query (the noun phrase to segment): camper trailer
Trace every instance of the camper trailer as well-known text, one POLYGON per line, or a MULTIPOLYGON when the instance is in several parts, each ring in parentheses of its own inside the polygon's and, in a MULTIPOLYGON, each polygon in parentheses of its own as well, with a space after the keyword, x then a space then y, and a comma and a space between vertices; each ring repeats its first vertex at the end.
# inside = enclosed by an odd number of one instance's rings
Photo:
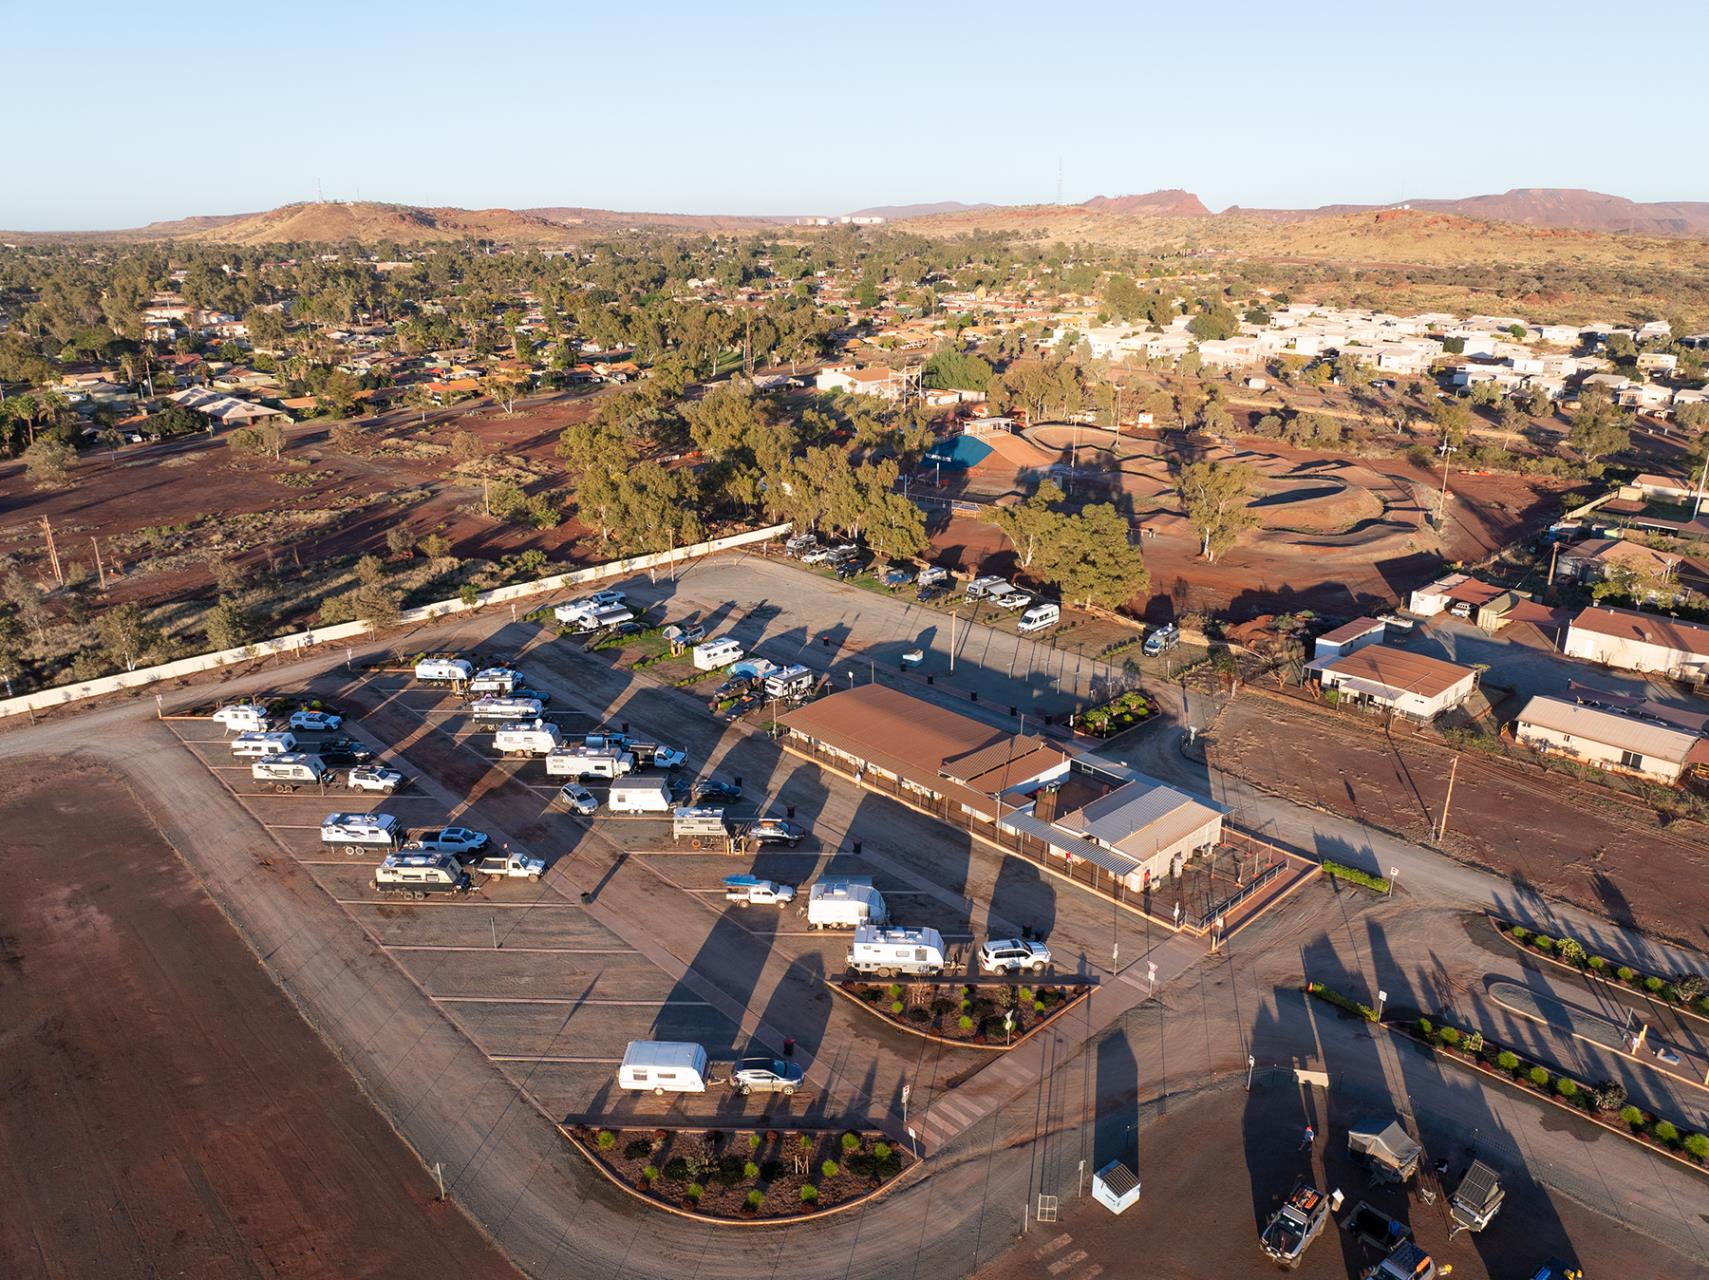
POLYGON ((764 685, 765 696, 770 699, 788 700, 804 697, 812 690, 815 680, 813 672, 803 665, 791 665, 766 677, 764 685))
POLYGON ((583 747, 563 747, 549 751, 545 758, 547 775, 580 779, 591 778, 617 779, 631 773, 634 767, 634 757, 614 747, 593 748, 583 747))
POLYGON ((240 703, 220 707, 210 717, 227 732, 264 732, 269 728, 270 721, 265 707, 249 703, 240 703))
POLYGON ((320 785, 328 778, 330 771, 319 756, 302 753, 281 753, 255 759, 251 767, 252 779, 257 782, 269 784, 281 792, 291 792, 304 785, 320 785))
POLYGON ((414 676, 417 681, 428 683, 441 683, 464 684, 470 681, 473 675, 472 664, 461 658, 429 657, 417 662, 414 669, 414 676))
POLYGON ((679 841, 688 837, 698 841, 712 840, 721 844, 728 839, 729 831, 723 807, 680 807, 673 810, 672 839, 679 841))
POLYGON ((492 667, 481 670, 470 678, 468 684, 469 693, 475 695, 495 694, 504 695, 511 693, 522 680, 520 673, 512 669, 501 667, 492 667))
POLYGON ((388 814, 331 813, 324 818, 320 827, 322 844, 341 847, 345 855, 353 855, 376 848, 389 849, 396 847, 402 833, 396 816, 388 814))
POLYGON ((535 756, 546 755, 561 745, 561 735, 556 725, 541 719, 533 722, 503 725, 495 732, 494 745, 497 750, 506 755, 535 756))
POLYGON ((705 1093, 708 1081, 708 1058, 703 1046, 692 1043, 656 1041, 631 1041, 627 1046, 617 1077, 619 1088, 663 1096, 668 1093, 705 1093))
POLYGON ((864 925, 882 925, 888 918, 885 900, 866 877, 823 878, 810 886, 807 910, 808 924, 814 928, 857 928, 864 925))
POLYGON ((608 806, 613 813, 668 814, 674 809, 672 789, 668 780, 660 777, 641 777, 614 781, 608 793, 608 806))
POLYGON ((296 751, 297 741, 293 734, 287 731, 273 732, 244 732, 231 741, 231 750, 235 758, 252 758, 291 753, 296 751))
POLYGON ((871 925, 863 925, 856 928, 852 945, 847 958, 847 966, 852 972, 871 974, 884 977, 911 976, 934 976, 942 973, 946 965, 946 948, 941 934, 935 928, 883 928, 871 925))
POLYGON ((470 712, 475 720, 489 723, 524 720, 532 721, 540 719, 544 708, 537 699, 522 697, 488 696, 471 703, 470 712))

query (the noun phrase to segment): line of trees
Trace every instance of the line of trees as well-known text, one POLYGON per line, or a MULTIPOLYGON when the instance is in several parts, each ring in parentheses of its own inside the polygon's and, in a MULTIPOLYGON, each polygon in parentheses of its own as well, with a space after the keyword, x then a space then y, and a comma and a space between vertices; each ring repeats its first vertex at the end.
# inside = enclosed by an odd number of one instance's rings
POLYGON ((1141 548, 1133 543, 1129 522, 1110 504, 1093 504, 1073 513, 1062 510, 1065 494, 1048 478, 1023 503, 989 508, 981 517, 1001 531, 1014 549, 1019 565, 1030 578, 1055 585, 1063 599, 1090 607, 1117 609, 1148 589, 1150 577, 1141 548))

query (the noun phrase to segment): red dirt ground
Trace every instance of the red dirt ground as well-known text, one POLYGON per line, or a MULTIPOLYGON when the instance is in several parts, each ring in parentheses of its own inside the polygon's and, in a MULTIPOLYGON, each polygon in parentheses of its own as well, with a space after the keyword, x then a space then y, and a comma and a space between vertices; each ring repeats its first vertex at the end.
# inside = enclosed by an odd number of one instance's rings
POLYGON ((516 1277, 517 1273, 455 1206, 436 1202, 432 1179, 269 977, 122 783, 69 761, 43 762, 35 777, 14 781, 0 807, 8 833, 8 890, 0 899, 0 1162, 0 1274, 9 1277, 183 1276, 206 1280, 228 1277, 516 1277))
MULTIPOLYGON (((1133 604, 1134 611, 1159 620, 1190 611, 1223 612, 1239 620, 1262 613, 1308 609, 1349 618, 1374 608, 1388 608, 1439 573, 1444 562, 1474 561, 1541 528, 1558 512, 1566 485, 1547 479, 1465 472, 1451 477, 1450 524, 1444 545, 1433 531, 1417 531, 1425 516, 1414 494, 1439 482, 1399 457, 1361 458, 1295 450, 1271 440, 1240 440, 1236 445, 1273 456, 1284 470, 1324 463, 1383 486, 1386 525, 1345 535, 1297 535, 1268 530, 1252 531, 1212 565, 1200 558, 1196 536, 1177 513, 1145 520, 1144 550, 1151 573, 1151 596, 1133 604)), ((995 529, 967 515, 953 515, 945 524, 942 507, 929 509, 934 560, 968 570, 990 563, 989 572, 1012 573, 1015 565, 1008 544, 995 529)), ((1138 512, 1175 506, 1172 496, 1157 499, 1160 483, 1136 474, 1122 477, 1122 488, 1138 512)), ((1109 489, 1089 486, 1072 500, 1110 501, 1109 489)))
MULTIPOLYGON (((132 571, 115 585, 108 598, 152 603, 192 596, 212 585, 204 554, 183 565, 143 572, 117 552, 110 540, 146 528, 177 524, 206 515, 227 518, 253 513, 336 510, 338 521, 299 546, 302 563, 374 552, 385 556, 385 532, 400 520, 421 537, 436 529, 452 539, 454 556, 492 559, 534 547, 561 561, 577 561, 585 531, 572 521, 542 532, 461 510, 480 501, 480 485, 452 476, 450 457, 412 458, 378 445, 383 437, 414 436, 422 430, 419 413, 402 410, 357 422, 367 435, 366 448, 351 456, 335 450, 326 439, 331 422, 315 421, 287 428, 290 440, 281 463, 232 456, 223 435, 128 447, 111 456, 106 450, 90 451, 74 468, 75 487, 55 492, 32 489, 17 462, 0 465, 0 554, 16 554, 41 579, 48 576, 39 519, 50 519, 62 561, 95 570, 91 539, 98 538, 108 573, 132 571), (293 461, 313 462, 297 471, 319 480, 312 489, 280 483, 293 461), (392 493, 427 488, 428 496, 396 503, 392 493)), ((553 397, 505 418, 494 408, 435 410, 427 416, 432 442, 446 445, 457 431, 472 430, 496 453, 519 455, 554 468, 556 436, 567 423, 586 419, 598 403, 597 396, 553 397)), ((258 548, 235 558, 257 562, 266 554, 258 548)), ((198 546, 210 541, 214 529, 198 530, 198 546)))
MULTIPOLYGON (((1556 774, 1532 775, 1492 764, 1472 751, 1461 753, 1445 845, 1455 853, 1548 894, 1660 936, 1678 938, 1693 930, 1703 893, 1689 894, 1685 886, 1702 886, 1709 871, 1709 835, 1701 825, 1680 820, 1661 830, 1649 810, 1598 794, 1556 774)), ((1446 794, 1451 750, 1415 737, 1394 737, 1268 696, 1246 694, 1231 702, 1214 729, 1212 759, 1219 766, 1275 793, 1418 839, 1430 838, 1446 794)))

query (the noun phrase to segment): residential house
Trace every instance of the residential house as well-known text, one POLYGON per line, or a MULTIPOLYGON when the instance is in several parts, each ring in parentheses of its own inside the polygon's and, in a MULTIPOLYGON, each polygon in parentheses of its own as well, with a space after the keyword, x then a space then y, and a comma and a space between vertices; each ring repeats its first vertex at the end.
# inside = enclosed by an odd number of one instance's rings
POLYGON ((1618 538, 1589 538, 1562 548, 1557 556, 1556 579, 1585 583, 1606 579, 1612 574, 1624 571, 1640 576, 1666 580, 1673 578, 1681 561, 1680 556, 1656 550, 1634 541, 1618 538))
POLYGON ((1647 382, 1639 384, 1629 384, 1614 391, 1614 400, 1619 407, 1664 417, 1670 412, 1673 401, 1673 390, 1667 387, 1647 382))
POLYGON ((1409 603, 1410 612, 1426 617, 1437 616, 1446 610, 1461 618, 1472 618, 1479 608, 1490 603, 1505 594, 1502 588, 1475 579, 1465 574, 1454 573, 1411 592, 1409 603))
POLYGON ((836 391, 853 395, 866 395, 892 401, 902 399, 907 387, 907 379, 896 371, 882 366, 857 367, 852 365, 839 365, 820 370, 814 383, 820 392, 836 391))
POLYGON ((1687 769, 1709 765, 1709 740, 1687 730, 1631 715, 1544 696, 1533 696, 1516 715, 1511 730, 1516 742, 1545 754, 1559 755, 1608 771, 1630 774, 1666 784, 1676 784, 1687 769))
POLYGON ((206 416, 215 424, 228 427, 242 427, 266 420, 277 420, 288 423, 292 420, 284 411, 250 401, 239 399, 207 388, 193 387, 172 393, 166 398, 172 402, 206 416))
POLYGON ((1564 648, 1565 654, 1620 669, 1661 674, 1698 683, 1709 673, 1709 628, 1656 614, 1620 609, 1586 607, 1570 622, 1564 648))
POLYGON ((1317 672, 1324 692, 1335 691, 1343 705, 1370 707, 1425 723, 1465 701, 1477 687, 1477 670, 1382 644, 1368 644, 1341 655, 1314 659, 1306 668, 1317 672))
POLYGON ((1386 623, 1380 619, 1368 617, 1359 617, 1315 638, 1314 658, 1332 658, 1351 652, 1368 644, 1381 642, 1386 634, 1386 623))

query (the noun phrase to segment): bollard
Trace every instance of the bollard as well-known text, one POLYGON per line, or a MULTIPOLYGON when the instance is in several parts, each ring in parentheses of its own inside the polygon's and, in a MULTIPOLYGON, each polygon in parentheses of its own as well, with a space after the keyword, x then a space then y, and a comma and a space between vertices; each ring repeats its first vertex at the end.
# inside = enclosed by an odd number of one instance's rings
POLYGON ((1018 716, 1018 707, 1012 703, 1009 708, 1009 713, 1013 719, 1018 716))
POLYGON ((931 674, 926 674, 926 682, 929 686, 934 684, 934 676, 931 674))
POLYGON ((972 701, 976 703, 979 699, 979 695, 977 690, 972 690, 970 696, 972 701))
POLYGON ((862 842, 858 840, 855 840, 852 845, 853 852, 857 855, 861 853, 862 847, 862 842))
POLYGON ((630 732, 630 723, 626 720, 621 722, 621 732, 626 735, 630 732))
POLYGON ((796 807, 794 804, 786 805, 786 817, 793 820, 796 816, 796 807))

